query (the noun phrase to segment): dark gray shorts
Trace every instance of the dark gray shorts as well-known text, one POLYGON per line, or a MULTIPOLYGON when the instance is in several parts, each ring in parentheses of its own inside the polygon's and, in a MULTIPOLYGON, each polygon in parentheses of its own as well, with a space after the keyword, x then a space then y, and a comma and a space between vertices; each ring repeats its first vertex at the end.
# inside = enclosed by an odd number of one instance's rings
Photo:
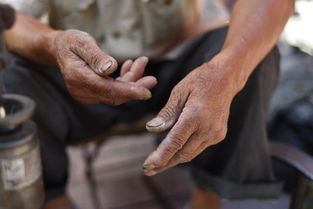
MULTIPOLYGON (((80 103, 71 98, 65 87, 63 79, 58 69, 40 66, 14 55, 13 66, 5 72, 5 86, 7 92, 22 94, 33 98, 37 104, 37 108, 34 117, 38 127, 43 161, 43 170, 45 186, 48 198, 52 198, 64 192, 68 175, 68 158, 65 151, 67 145, 77 143, 99 134, 119 122, 131 123, 150 113, 156 113, 163 107, 169 96, 171 89, 187 74, 202 63, 211 59, 222 47, 227 29, 223 28, 205 34, 191 46, 176 60, 150 63, 146 74, 157 76, 159 83, 153 90, 153 98, 148 101, 136 101, 115 107, 103 104, 88 105, 80 103)), ((197 186, 214 192, 223 198, 272 198, 278 196, 280 192, 280 183, 275 182, 271 168, 271 163, 267 147, 267 140, 265 127, 267 107, 272 93, 277 82, 279 67, 279 53, 275 47, 270 53, 254 71, 245 87, 235 98, 232 104, 227 136, 225 140, 217 145, 209 148, 191 163, 193 180, 197 186)))

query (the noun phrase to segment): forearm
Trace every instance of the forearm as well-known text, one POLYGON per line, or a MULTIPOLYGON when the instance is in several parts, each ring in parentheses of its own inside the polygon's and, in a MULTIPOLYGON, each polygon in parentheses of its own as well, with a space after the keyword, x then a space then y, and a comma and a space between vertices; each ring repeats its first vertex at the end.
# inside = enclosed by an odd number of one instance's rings
POLYGON ((233 85, 237 92, 242 89, 253 70, 273 47, 278 39, 289 17, 292 13, 294 8, 294 0, 239 0, 233 10, 228 33, 223 47, 221 51, 213 60, 218 64, 223 66, 228 77, 234 81, 233 85))
POLYGON ((47 65, 56 65, 56 60, 52 48, 53 42, 52 44, 53 37, 58 32, 43 24, 34 18, 28 15, 16 12, 16 20, 14 26, 9 30, 5 33, 5 37, 6 43, 10 51, 14 52, 20 55, 30 59, 36 62, 47 65))

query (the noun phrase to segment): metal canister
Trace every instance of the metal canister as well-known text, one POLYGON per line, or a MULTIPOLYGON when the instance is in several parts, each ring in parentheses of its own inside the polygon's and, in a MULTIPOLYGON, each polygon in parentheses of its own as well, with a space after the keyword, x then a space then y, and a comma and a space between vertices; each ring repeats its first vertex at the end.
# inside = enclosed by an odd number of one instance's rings
POLYGON ((34 111, 35 103, 27 97, 19 95, 11 95, 5 94, 2 98, 2 106, 0 106, 0 209, 39 209, 42 207, 44 200, 44 192, 43 187, 41 163, 40 159, 39 142, 36 135, 36 126, 30 119, 34 111))

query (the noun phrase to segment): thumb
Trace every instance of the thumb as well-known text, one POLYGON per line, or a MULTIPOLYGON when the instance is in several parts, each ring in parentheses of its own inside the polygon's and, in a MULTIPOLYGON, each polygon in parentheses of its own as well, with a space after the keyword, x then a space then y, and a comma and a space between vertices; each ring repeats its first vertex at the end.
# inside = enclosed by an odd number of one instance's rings
POLYGON ((81 59, 85 61, 94 72, 99 75, 102 76, 110 75, 112 73, 116 70, 118 65, 116 60, 112 57, 107 54, 99 48, 96 42, 92 37, 87 34, 86 36, 85 34, 85 39, 83 40, 84 44, 80 44, 76 47, 74 47, 74 51, 81 59))
POLYGON ((116 60, 112 57, 108 55, 101 50, 97 47, 98 48, 94 50, 92 54, 90 53, 85 59, 85 60, 93 71, 97 74, 101 76, 104 76, 112 74, 117 68, 118 65, 116 60))
POLYGON ((156 133, 165 131, 169 129, 175 124, 179 117, 185 104, 186 100, 186 98, 180 98, 174 95, 176 94, 172 92, 172 93, 167 103, 158 114, 157 116, 146 124, 146 129, 150 132, 156 132, 156 133))

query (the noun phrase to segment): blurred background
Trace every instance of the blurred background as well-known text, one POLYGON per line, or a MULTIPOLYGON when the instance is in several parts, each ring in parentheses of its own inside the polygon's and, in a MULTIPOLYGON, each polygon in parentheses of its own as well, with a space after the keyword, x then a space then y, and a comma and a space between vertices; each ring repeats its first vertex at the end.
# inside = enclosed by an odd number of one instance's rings
MULTIPOLYGON (((157 136, 143 132, 139 134, 125 135, 115 134, 102 144, 89 144, 82 146, 69 148, 68 151, 71 157, 71 175, 68 189, 71 196, 79 208, 92 209, 96 207, 110 209, 157 209, 182 208, 186 204, 192 183, 189 174, 188 165, 177 167, 151 178, 147 178, 142 175, 141 165, 145 158, 156 146, 157 136)), ((281 54, 281 71, 280 82, 274 95, 268 116, 268 133, 271 140, 287 142, 297 147, 309 155, 313 156, 313 21, 313 0, 300 0, 296 2, 295 12, 289 21, 278 44, 281 54)), ((290 191, 295 185, 296 173, 293 169, 273 160, 273 165, 277 179, 286 182, 283 195, 277 200, 256 200, 224 201, 223 209, 239 208, 244 209, 287 209, 290 201, 290 191)), ((220 0, 230 11, 236 0, 220 0)), ((305 209, 312 209, 313 203, 305 209)), ((23 0, 14 0, 19 2, 23 5, 23 0)), ((8 4, 13 0, 7 0, 8 4)))

